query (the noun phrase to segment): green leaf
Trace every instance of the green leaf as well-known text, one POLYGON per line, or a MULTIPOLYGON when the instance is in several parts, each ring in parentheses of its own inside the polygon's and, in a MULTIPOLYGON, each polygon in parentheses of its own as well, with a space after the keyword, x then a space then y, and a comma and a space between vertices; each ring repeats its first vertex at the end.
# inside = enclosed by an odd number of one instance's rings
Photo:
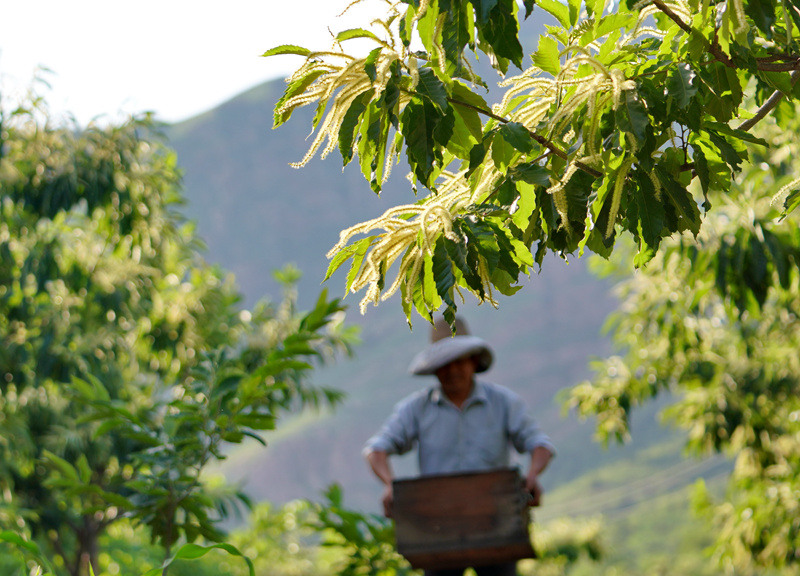
POLYGON ((527 19, 530 15, 532 13, 535 2, 535 0, 523 0, 523 4, 525 8, 525 14, 524 18, 527 19))
POLYGON ((657 176, 663 187, 663 193, 668 197, 678 216, 678 231, 689 229, 696 236, 699 232, 701 221, 699 209, 696 203, 688 190, 675 180, 671 176, 662 166, 658 165, 655 168, 657 176))
POLYGON ((631 133, 640 142, 644 141, 646 137, 646 131, 649 124, 649 118, 645 108, 638 96, 637 92, 633 90, 626 90, 620 106, 618 107, 616 115, 617 124, 621 130, 631 133))
POLYGON ((430 68, 424 67, 419 70, 419 82, 416 88, 417 93, 421 94, 432 102, 437 107, 439 111, 444 111, 448 106, 448 94, 444 85, 430 68))
POLYGON ((435 127, 442 119, 441 111, 426 99, 422 102, 415 99, 410 102, 403 111, 401 122, 402 131, 406 141, 406 152, 409 163, 417 178, 429 187, 434 164, 436 157, 436 143, 433 136, 435 127))
POLYGON ((532 185, 549 186, 551 175, 550 171, 546 168, 537 164, 528 163, 526 164, 518 164, 512 167, 509 171, 509 175, 516 181, 521 181, 532 185))
MULTIPOLYGON (((516 16, 516 0, 498 0, 496 8, 492 10, 490 18, 484 24, 479 23, 479 28, 484 38, 490 45, 491 49, 498 58, 496 66, 502 73, 506 73, 507 67, 501 60, 506 59, 513 62, 518 68, 522 67, 523 50, 519 40, 518 22, 516 16)), ((483 10, 484 5, 488 0, 481 0, 481 9, 483 10)))
POLYGON ((570 28, 570 16, 568 7, 557 0, 537 0, 537 5, 555 17, 564 29, 570 28))
POLYGON ((496 167, 501 173, 505 173, 509 165, 513 164, 521 153, 503 137, 501 132, 498 132, 492 143, 491 154, 492 159, 496 167))
MULTIPOLYGON (((370 238, 364 238, 353 244, 345 247, 338 252, 332 259, 329 265, 325 276, 323 282, 328 280, 343 263, 350 258, 354 258, 353 266, 355 267, 355 258, 360 254, 358 268, 370 244, 370 238)), ((349 285, 347 289, 349 290, 349 285)))
POLYGON ((204 546, 191 543, 187 543, 180 547, 176 553, 159 567, 150 570, 142 576, 161 576, 165 569, 176 560, 183 559, 188 560, 200 558, 209 552, 216 549, 224 551, 233 556, 237 556, 243 558, 248 566, 249 572, 249 576, 255 576, 255 570, 252 561, 238 550, 235 546, 225 543, 221 543, 204 546))
MULTIPOLYGON (((462 234, 458 234, 460 241, 457 242, 444 236, 444 245, 450 259, 457 269, 462 275, 468 287, 477 293, 482 294, 483 290, 482 282, 477 272, 477 268, 469 265, 469 250, 466 242, 466 238, 462 234)), ((456 221, 455 230, 460 230, 461 221, 456 221)))
POLYGON ((741 140, 769 148, 769 144, 766 140, 755 136, 746 131, 733 128, 724 123, 711 121, 705 121, 703 125, 704 129, 712 130, 732 137, 741 140))
POLYGON ((709 137, 714 144, 723 160, 729 165, 732 170, 738 170, 741 163, 747 156, 746 150, 740 154, 725 138, 713 132, 708 131, 709 137))
POLYGON ((682 63, 675 67, 669 77, 667 83, 668 94, 674 99, 679 108, 686 108, 691 100, 697 92, 696 74, 689 64, 682 63))
POLYGON ((371 88, 354 99, 344 116, 339 131, 339 139, 338 143, 344 167, 352 160, 353 152, 353 144, 355 140, 355 136, 361 122, 368 103, 373 93, 371 88))
POLYGON ((528 153, 532 151, 533 147, 533 140, 530 133, 525 126, 520 123, 514 122, 510 122, 500 126, 499 133, 507 143, 523 153, 528 153))
POLYGON ((561 64, 559 58, 559 52, 558 45, 555 39, 545 35, 539 37, 538 49, 532 56, 533 63, 542 70, 556 76, 561 72, 561 64))
POLYGON ((782 220, 785 218, 799 206, 800 206, 800 190, 794 190, 789 194, 784 202, 783 207, 780 218, 782 220))
POLYGON ((382 50, 383 49, 379 47, 371 51, 365 60, 364 67, 365 72, 371 81, 375 82, 377 75, 377 62, 382 50))
POLYGON ((42 452, 42 457, 47 460, 66 478, 77 484, 81 484, 80 476, 74 466, 64 459, 45 449, 42 452))
POLYGON ((656 191, 650 178, 637 170, 633 175, 637 185, 632 191, 633 199, 636 209, 636 215, 638 219, 638 232, 645 244, 654 251, 658 248, 662 237, 665 224, 665 214, 663 205, 656 196, 656 191))
POLYGON ((775 3, 769 0, 749 0, 745 5, 745 14, 750 17, 767 39, 772 39, 773 25, 776 23, 775 7, 775 3))
POLYGON ((696 172, 704 194, 708 194, 710 186, 710 173, 707 159, 701 148, 695 149, 693 158, 696 172))
POLYGON ((295 45, 281 45, 266 51, 261 57, 266 57, 278 55, 290 55, 309 56, 312 52, 311 50, 295 45))
POLYGON ((529 226, 531 216, 536 206, 536 199, 535 188, 526 182, 518 182, 517 187, 519 194, 516 210, 512 215, 512 220, 515 225, 522 230, 527 230, 529 226))
POLYGON ((441 237, 436 243, 432 260, 432 271, 435 282, 436 289, 438 294, 447 306, 453 310, 457 309, 456 303, 453 299, 453 293, 456 282, 453 270, 453 265, 448 256, 447 250, 441 237))
POLYGON ((568 0, 569 15, 570 21, 570 25, 575 26, 578 21, 580 15, 582 0, 568 0))
POLYGON ((352 39, 359 38, 369 38, 374 40, 380 43, 380 39, 372 32, 368 30, 360 28, 353 28, 355 29, 350 29, 339 32, 336 36, 336 41, 340 42, 352 39))

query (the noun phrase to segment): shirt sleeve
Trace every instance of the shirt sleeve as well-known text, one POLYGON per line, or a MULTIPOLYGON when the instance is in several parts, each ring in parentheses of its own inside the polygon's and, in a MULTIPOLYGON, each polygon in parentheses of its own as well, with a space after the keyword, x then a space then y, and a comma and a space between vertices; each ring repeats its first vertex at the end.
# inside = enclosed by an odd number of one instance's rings
POLYGON ((533 418, 528 414, 526 406, 520 397, 508 390, 508 433, 511 443, 519 453, 529 453, 538 447, 544 447, 555 457, 556 451, 553 441, 541 429, 533 418))
POLYGON ((381 451, 391 454, 403 455, 412 449, 418 440, 418 421, 417 414, 422 397, 415 395, 402 401, 396 405, 391 415, 384 423, 378 432, 368 439, 362 451, 363 456, 375 451, 381 451))

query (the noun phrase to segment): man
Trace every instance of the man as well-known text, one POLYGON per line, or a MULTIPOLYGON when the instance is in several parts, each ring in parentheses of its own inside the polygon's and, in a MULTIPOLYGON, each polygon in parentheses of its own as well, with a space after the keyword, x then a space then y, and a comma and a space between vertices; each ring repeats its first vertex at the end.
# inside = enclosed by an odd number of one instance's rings
MULTIPOLYGON (((416 446, 418 451, 419 471, 422 476, 504 468, 510 465, 510 445, 519 452, 530 454, 530 462, 526 476, 526 487, 532 496, 531 505, 539 505, 542 493, 539 477, 556 451, 550 440, 528 416, 521 398, 507 388, 475 379, 474 374, 487 371, 493 360, 493 352, 486 341, 469 334, 466 324, 460 317, 456 322, 456 336, 452 335, 450 327, 443 319, 434 324, 430 345, 413 359, 408 371, 415 375, 435 375, 439 384, 415 393, 400 402, 379 432, 368 440, 363 452, 372 470, 385 486, 382 501, 385 515, 391 518, 393 501, 392 481, 394 477, 389 460, 389 455, 406 453, 416 446)), ((515 563, 475 568, 479 575, 515 575, 515 563)), ((426 575, 457 574, 463 571, 426 571, 426 575)))

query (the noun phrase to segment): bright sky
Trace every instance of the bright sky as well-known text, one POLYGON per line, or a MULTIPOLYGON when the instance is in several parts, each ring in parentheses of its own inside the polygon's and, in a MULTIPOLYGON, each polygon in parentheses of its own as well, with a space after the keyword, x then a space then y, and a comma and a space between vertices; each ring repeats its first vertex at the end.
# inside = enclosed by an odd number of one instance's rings
POLYGON ((112 120, 126 114, 153 110, 162 121, 175 122, 199 114, 264 81, 278 77, 283 78, 302 61, 294 56, 260 57, 265 51, 280 44, 298 44, 309 48, 326 49, 332 44, 328 27, 334 32, 366 24, 364 13, 369 7, 336 18, 349 2, 340 0, 227 0, 220 2, 197 0, 0 0, 0 94, 4 102, 29 88, 36 68, 40 65, 53 71, 45 76, 52 88, 44 93, 52 111, 59 115, 71 112, 82 125, 98 115, 112 120))

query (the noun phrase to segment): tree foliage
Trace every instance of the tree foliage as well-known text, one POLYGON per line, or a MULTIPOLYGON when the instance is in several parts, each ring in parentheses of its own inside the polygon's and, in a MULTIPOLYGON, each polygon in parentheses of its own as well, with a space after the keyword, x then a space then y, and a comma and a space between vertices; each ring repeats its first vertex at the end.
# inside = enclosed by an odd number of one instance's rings
POLYGON ((192 543, 226 547, 218 523, 249 500, 232 488, 211 488, 202 475, 209 461, 224 459, 225 446, 251 437, 264 443, 263 435, 286 410, 340 400, 338 391, 314 386, 309 377, 315 364, 352 349, 355 333, 343 324, 343 307, 323 292, 310 312, 297 311, 293 284, 299 274, 289 268, 279 275, 288 289, 281 303, 262 302, 252 310, 243 309, 233 283, 221 269, 203 262, 198 236, 176 211, 182 200, 175 155, 161 143, 147 117, 109 128, 52 126, 40 104, 33 101, 0 116, 0 460, 0 485, 5 496, 0 504, 0 526, 53 558, 57 572, 85 576, 97 563, 99 538, 110 525, 123 517, 146 528, 165 554, 164 574, 171 557, 197 557, 209 549, 192 543))
MULTIPOLYGON (((482 301, 494 301, 494 292, 514 294, 521 273, 529 273, 550 251, 564 257, 587 250, 608 257, 620 236, 631 238, 636 248, 632 257, 637 266, 647 264, 659 250, 664 238, 687 232, 696 236, 711 205, 709 194, 728 191, 734 175, 751 161, 746 142, 766 144, 751 133, 753 126, 797 98, 799 6, 792 0, 650 0, 526 1, 500 0, 403 0, 384 3, 385 12, 372 26, 339 32, 330 51, 283 45, 265 52, 266 56, 293 54, 305 57, 275 107, 275 126, 283 124, 301 106, 316 104, 313 142, 300 167, 318 153, 323 157, 338 147, 345 165, 356 162, 373 190, 378 193, 401 157, 406 159, 414 192, 420 184, 428 193, 414 202, 389 208, 382 216, 343 231, 340 242, 331 249, 329 275, 348 260, 347 290, 365 292, 361 309, 400 290, 407 318, 415 308, 424 319, 441 307, 452 321, 460 295, 470 292, 482 301), (491 106, 483 97, 486 80, 477 75, 476 58, 486 60, 504 76, 502 97, 491 106), (521 24, 532 15, 550 22, 527 63, 523 58, 521 24), (371 44, 371 49, 356 53, 346 48, 356 42, 371 44), (689 189, 691 182, 699 183, 699 199, 689 189)), ((797 203, 796 194, 790 194, 779 210, 787 214, 797 203)))
POLYGON ((648 266, 632 275, 617 259, 601 267, 622 278, 618 286, 623 304, 611 320, 610 330, 621 354, 596 362, 594 379, 573 389, 571 402, 581 414, 598 416, 598 433, 603 440, 628 436, 628 416, 634 407, 664 392, 672 392, 677 400, 664 412, 667 418, 688 431, 688 447, 695 456, 719 452, 731 455, 736 463, 723 501, 714 500, 701 485, 696 496, 698 507, 715 520, 717 538, 715 553, 720 562, 742 574, 770 567, 800 567, 800 509, 800 365, 797 352, 800 341, 800 227, 794 214, 781 220, 781 202, 790 192, 786 188, 773 203, 764 191, 777 192, 796 176, 798 168, 800 114, 784 112, 780 123, 766 122, 757 130, 772 146, 750 148, 751 166, 743 170, 726 194, 713 193, 714 207, 696 239, 683 237, 667 241, 648 266))

